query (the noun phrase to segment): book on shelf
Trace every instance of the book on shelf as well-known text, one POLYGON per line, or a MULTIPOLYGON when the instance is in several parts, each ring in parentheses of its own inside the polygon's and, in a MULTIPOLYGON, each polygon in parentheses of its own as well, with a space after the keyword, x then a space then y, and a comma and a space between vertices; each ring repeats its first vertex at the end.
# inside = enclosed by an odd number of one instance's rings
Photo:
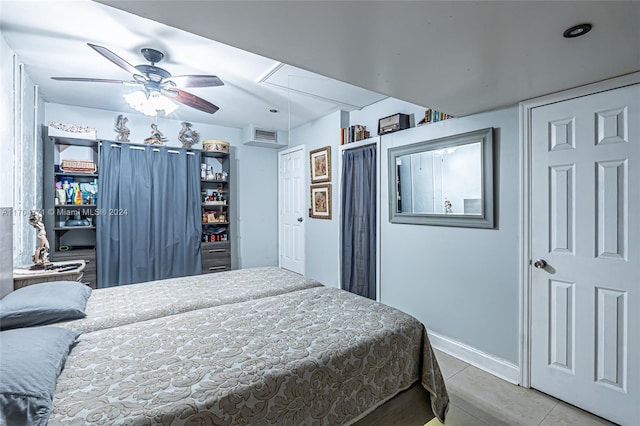
POLYGON ((454 117, 450 115, 436 110, 430 109, 426 109, 424 118, 418 122, 418 126, 425 124, 437 122, 445 120, 454 117))
POLYGON ((366 128, 366 126, 360 124, 356 124, 349 127, 340 129, 340 144, 342 145, 366 139, 370 137, 370 132, 366 128))

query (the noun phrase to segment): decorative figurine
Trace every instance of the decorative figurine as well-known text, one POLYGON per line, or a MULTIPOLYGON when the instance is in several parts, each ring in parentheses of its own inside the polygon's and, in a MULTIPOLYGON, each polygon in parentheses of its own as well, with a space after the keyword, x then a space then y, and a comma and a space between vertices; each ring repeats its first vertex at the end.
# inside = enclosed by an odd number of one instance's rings
POLYGON ((121 142, 129 142, 129 138, 130 132, 129 128, 126 125, 128 118, 121 114, 122 115, 118 115, 115 129, 117 133, 116 141, 121 142))
POLYGON ((451 214, 452 212, 452 202, 447 199, 446 198, 444 202, 445 214, 451 214))
POLYGON ((191 148, 195 144, 199 143, 199 137, 200 137, 199 133, 191 128, 192 124, 188 122, 181 122, 182 127, 179 133, 178 138, 184 148, 191 148))
POLYGON ((206 180, 209 181, 211 181, 215 179, 215 176, 213 170, 213 166, 209 166, 211 165, 207 166, 206 176, 206 180))
POLYGON ((30 210, 28 223, 37 230, 37 244, 36 249, 32 257, 32 260, 34 264, 30 269, 43 269, 49 262, 49 254, 50 246, 46 234, 45 228, 42 222, 42 214, 36 210, 30 210))
POLYGON ((157 124, 151 124, 151 136, 147 138, 144 140, 145 144, 154 145, 164 145, 162 144, 168 140, 168 139, 163 136, 163 134, 158 128, 157 124))

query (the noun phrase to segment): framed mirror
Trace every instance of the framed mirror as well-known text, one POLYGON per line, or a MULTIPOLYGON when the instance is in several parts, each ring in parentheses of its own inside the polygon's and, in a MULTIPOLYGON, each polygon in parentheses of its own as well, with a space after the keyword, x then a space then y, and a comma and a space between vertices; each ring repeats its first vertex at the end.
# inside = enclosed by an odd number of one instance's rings
POLYGON ((493 128, 481 130, 389 149, 389 196, 390 222, 394 223, 467 227, 494 228, 493 165, 493 128))

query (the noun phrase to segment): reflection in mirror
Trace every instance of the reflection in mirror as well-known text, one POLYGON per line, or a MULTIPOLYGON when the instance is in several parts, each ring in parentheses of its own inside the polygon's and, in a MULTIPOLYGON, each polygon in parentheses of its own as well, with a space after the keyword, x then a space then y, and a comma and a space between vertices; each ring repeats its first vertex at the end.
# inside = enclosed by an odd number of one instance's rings
POLYGON ((390 197, 390 221, 394 223, 405 223, 454 226, 485 227, 493 228, 493 187, 492 128, 459 135, 389 149, 390 197))
POLYGON ((398 185, 399 191, 397 213, 449 214, 482 215, 482 209, 481 203, 482 191, 481 145, 479 141, 469 144, 422 152, 397 157, 396 161, 398 177, 398 185))

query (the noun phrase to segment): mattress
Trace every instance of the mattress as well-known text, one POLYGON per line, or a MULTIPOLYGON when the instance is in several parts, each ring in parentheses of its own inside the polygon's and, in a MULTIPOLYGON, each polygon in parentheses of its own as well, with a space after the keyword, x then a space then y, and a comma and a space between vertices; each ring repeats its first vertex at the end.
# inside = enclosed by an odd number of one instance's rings
POLYGON ((194 310, 266 297, 303 289, 321 286, 318 282, 281 268, 273 267, 259 267, 216 273, 147 282, 94 290, 86 305, 86 318, 55 324, 58 326, 79 331, 83 333, 119 326, 194 310))
POLYGON ((432 409, 438 418, 443 418, 449 402, 442 377, 423 325, 414 318, 395 309, 335 288, 316 287, 263 298, 197 310, 84 334, 72 351, 58 380, 49 425, 161 424, 166 425, 204 424, 227 425, 321 425, 350 424, 373 410, 382 403, 419 380, 430 393, 432 409))

